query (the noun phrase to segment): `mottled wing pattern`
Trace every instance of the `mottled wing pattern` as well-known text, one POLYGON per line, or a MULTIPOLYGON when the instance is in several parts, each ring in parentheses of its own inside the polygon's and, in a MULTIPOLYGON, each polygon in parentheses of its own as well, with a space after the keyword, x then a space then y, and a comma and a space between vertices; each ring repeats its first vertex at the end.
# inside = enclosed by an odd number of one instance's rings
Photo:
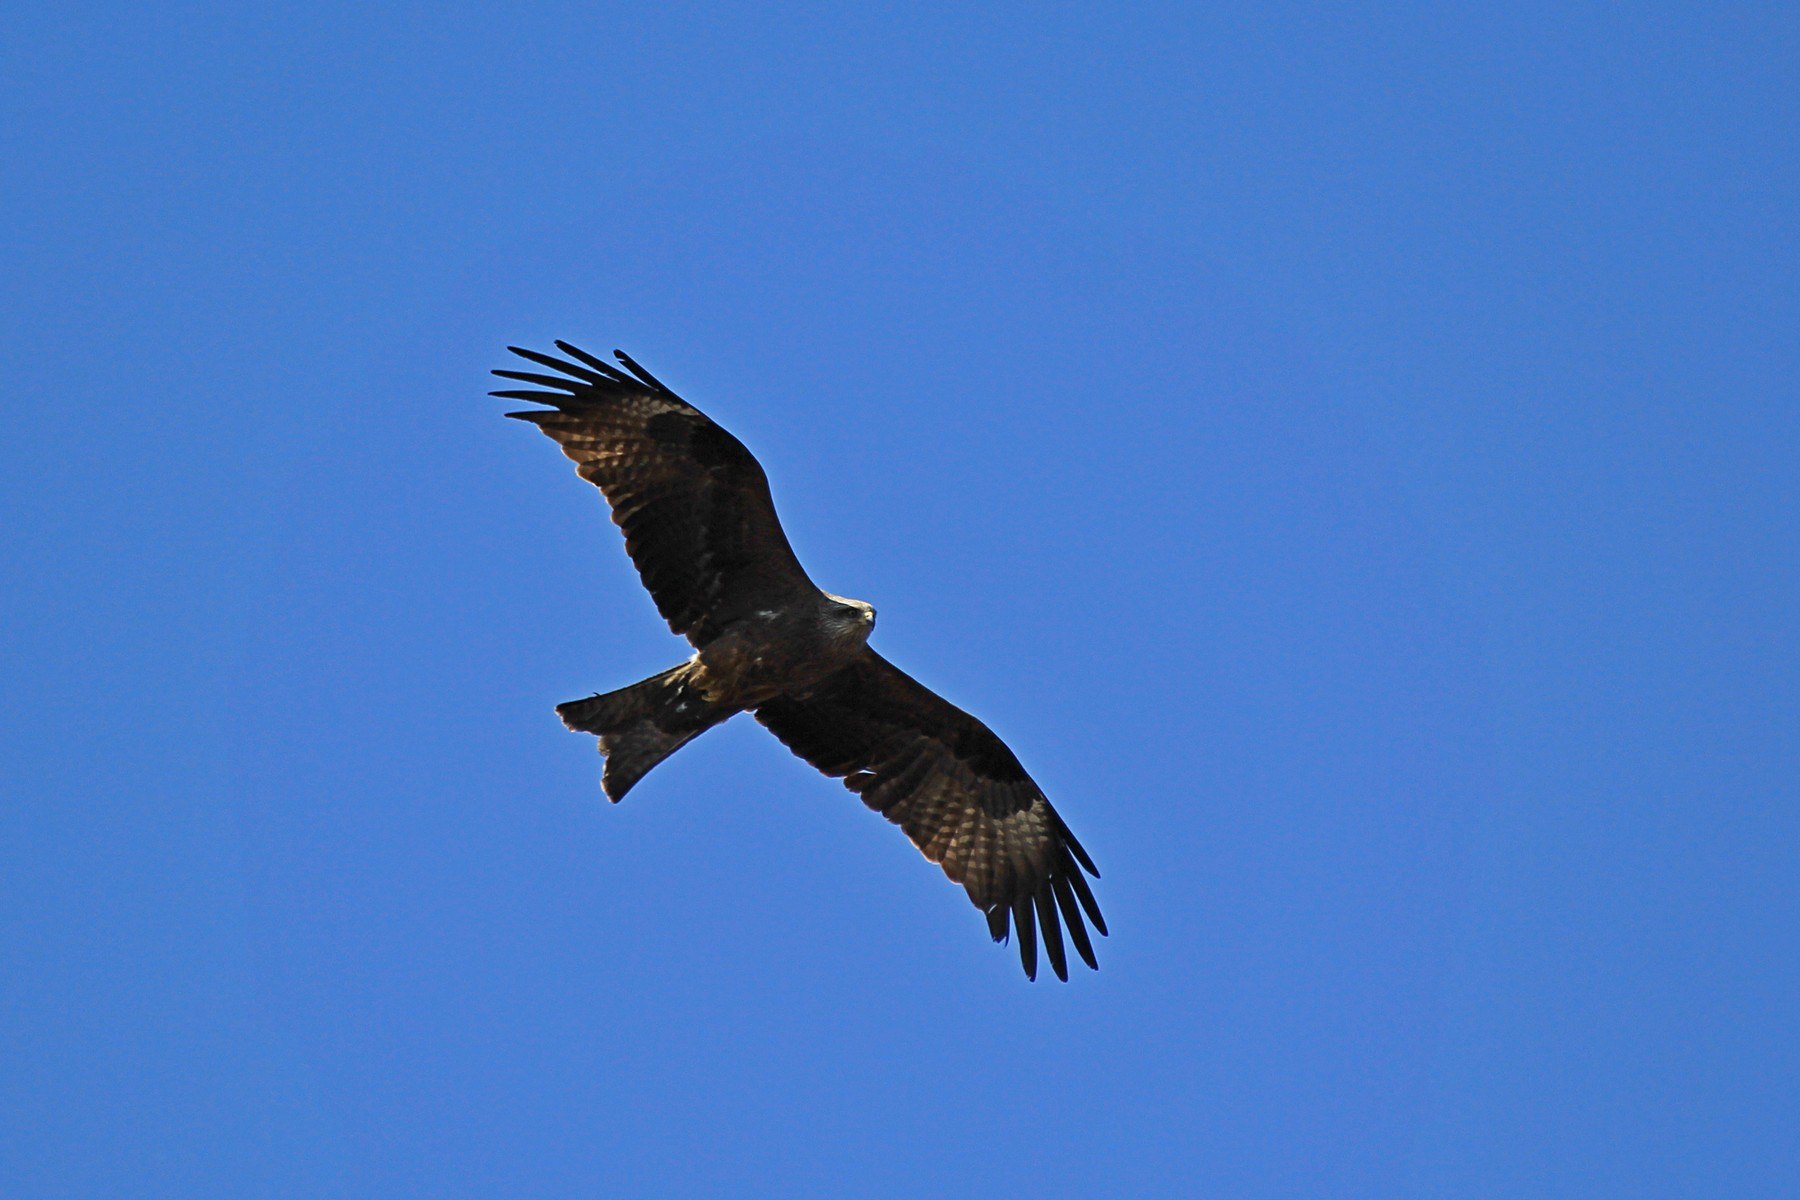
POLYGON ((757 461, 735 437, 672 392, 623 353, 614 351, 624 371, 558 340, 569 360, 511 346, 512 352, 559 375, 497 369, 494 374, 544 390, 497 390, 493 395, 550 405, 550 410, 506 414, 539 426, 577 465, 577 473, 600 488, 625 535, 628 552, 659 611, 674 630, 699 646, 732 620, 752 610, 777 606, 790 596, 814 589, 796 558, 776 516, 766 476, 757 461))
POLYGON ((938 863, 986 915, 994 941, 1002 941, 1016 924, 1021 960, 1027 975, 1035 980, 1039 934, 1057 977, 1067 980, 1067 967, 1061 931, 1065 923, 1078 954, 1091 967, 1097 967, 1083 914, 1103 936, 1106 926, 1081 870, 1098 877, 1094 864, 1011 751, 987 727, 867 649, 862 660, 835 675, 806 698, 784 697, 757 708, 754 716, 794 752, 827 775, 840 778, 872 808, 900 826, 928 860, 938 863))

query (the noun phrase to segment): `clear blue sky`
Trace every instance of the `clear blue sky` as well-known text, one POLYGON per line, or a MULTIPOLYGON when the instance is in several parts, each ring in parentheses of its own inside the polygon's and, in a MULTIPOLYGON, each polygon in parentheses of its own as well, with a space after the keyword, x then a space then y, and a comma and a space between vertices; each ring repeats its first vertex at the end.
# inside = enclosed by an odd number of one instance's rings
POLYGON ((619 6, 72 5, 12 10, 0 52, 0 371, 7 403, 0 607, 0 1188, 9 1197, 832 1196, 1777 1197, 1800 1188, 1800 753, 1800 245, 1800 23, 1788 5, 1055 6, 1050 8, 619 6), (879 606, 878 648, 997 728, 1043 783, 1103 869, 1101 972, 1029 985, 965 899, 883 822, 743 719, 687 748, 616 808, 602 801, 592 740, 563 731, 551 706, 679 661, 592 489, 486 391, 506 343, 622 346, 745 440, 766 464, 790 535, 820 585, 879 606))

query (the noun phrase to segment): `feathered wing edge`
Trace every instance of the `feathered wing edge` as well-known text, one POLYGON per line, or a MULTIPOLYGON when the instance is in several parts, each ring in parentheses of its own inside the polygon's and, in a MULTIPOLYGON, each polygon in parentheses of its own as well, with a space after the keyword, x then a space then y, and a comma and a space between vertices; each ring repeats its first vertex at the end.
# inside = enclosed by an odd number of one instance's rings
MULTIPOLYGON (((614 354, 623 370, 565 341, 555 340, 555 346, 577 362, 569 362, 544 353, 516 346, 507 346, 508 351, 529 361, 556 371, 567 378, 501 369, 491 372, 496 376, 549 388, 574 395, 586 387, 614 388, 621 387, 634 391, 645 390, 684 404, 674 392, 621 350, 615 349, 614 354)), ((554 405, 567 397, 537 391, 498 390, 489 393, 497 397, 554 405)), ((535 413, 506 413, 511 418, 530 420, 535 413)))
POLYGON ((1038 940, 1040 936, 1052 969, 1060 981, 1068 981, 1067 964, 1062 938, 1064 927, 1081 960, 1093 971, 1099 968, 1082 914, 1101 936, 1108 936, 1107 926, 1082 870, 1098 879, 1099 872, 1073 835, 1051 809, 1052 820, 1061 837, 1055 869, 1041 881, 1034 892, 1018 895, 1010 906, 998 902, 986 909, 987 926, 994 943, 1004 943, 1009 939, 1012 926, 1017 925, 1020 960, 1028 979, 1036 980, 1038 940))
POLYGON ((502 369, 494 374, 543 390, 503 389, 492 394, 549 406, 545 411, 512 412, 505 415, 538 426, 576 465, 577 474, 603 493, 637 572, 665 621, 697 646, 717 633, 719 622, 812 587, 783 530, 761 465, 737 438, 677 395, 631 357, 616 350, 619 366, 612 365, 562 340, 554 344, 568 359, 519 347, 509 348, 528 362, 560 372, 562 376, 502 369))
POLYGON ((1100 877, 1092 860, 1005 744, 987 727, 872 652, 805 698, 784 697, 755 709, 756 718, 797 755, 859 796, 866 805, 900 827, 926 858, 940 866, 984 914, 993 940, 1004 943, 1017 927, 1020 961, 1028 977, 1036 980, 1039 940, 1058 979, 1068 979, 1063 927, 1083 963, 1099 969, 1083 917, 1104 937, 1108 930, 1084 874, 1100 877), (954 796, 955 809, 943 807, 954 796))

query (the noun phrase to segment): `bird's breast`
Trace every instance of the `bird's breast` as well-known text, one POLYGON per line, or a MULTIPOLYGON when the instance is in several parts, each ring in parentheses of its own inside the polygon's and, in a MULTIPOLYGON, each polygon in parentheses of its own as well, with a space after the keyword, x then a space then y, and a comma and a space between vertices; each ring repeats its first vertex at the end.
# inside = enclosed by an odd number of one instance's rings
POLYGON ((730 628, 700 649, 696 657, 702 668, 702 687, 709 699, 751 708, 779 695, 801 692, 850 663, 861 651, 864 638, 848 642, 838 631, 808 620, 769 620, 761 613, 730 628))

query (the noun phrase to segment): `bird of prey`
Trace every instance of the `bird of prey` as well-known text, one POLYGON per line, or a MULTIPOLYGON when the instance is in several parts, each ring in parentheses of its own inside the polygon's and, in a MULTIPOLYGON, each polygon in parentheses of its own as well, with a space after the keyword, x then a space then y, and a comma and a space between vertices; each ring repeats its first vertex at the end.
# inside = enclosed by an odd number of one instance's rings
POLYGON ((556 374, 497 369, 494 374, 534 388, 491 393, 549 407, 505 415, 537 425, 605 496, 637 571, 660 613, 696 650, 686 662, 626 688, 559 705, 555 710, 569 729, 598 736, 604 792, 616 803, 653 767, 700 733, 746 710, 798 756, 844 785, 902 830, 984 912, 992 939, 1004 942, 1015 928, 1023 971, 1035 980, 1039 939, 1058 979, 1068 979, 1062 929, 1089 968, 1097 967, 1084 916, 1102 936, 1108 931, 1082 870, 1098 878, 1095 865, 1010 749, 984 724, 909 677, 867 645, 876 615, 870 604, 824 592, 810 581, 780 527, 764 470, 742 443, 618 350, 616 366, 558 340, 565 358, 512 346, 511 352, 556 374))

